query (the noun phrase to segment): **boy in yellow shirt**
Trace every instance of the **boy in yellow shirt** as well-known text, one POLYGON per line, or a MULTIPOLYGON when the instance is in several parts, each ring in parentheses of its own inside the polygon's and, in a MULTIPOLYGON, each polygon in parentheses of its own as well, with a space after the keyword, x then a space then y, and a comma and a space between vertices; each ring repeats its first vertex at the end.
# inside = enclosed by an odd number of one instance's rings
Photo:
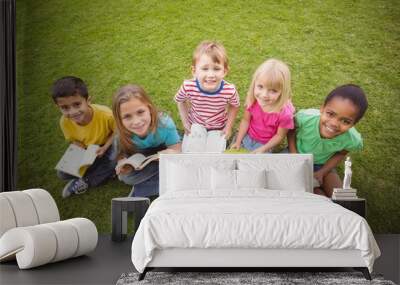
POLYGON ((90 187, 94 187, 104 182, 115 175, 115 171, 116 161, 112 145, 115 122, 111 110, 106 106, 91 104, 87 88, 84 82, 79 78, 71 76, 66 76, 55 81, 52 88, 52 97, 62 114, 60 121, 60 126, 66 140, 81 147, 86 148, 91 144, 96 144, 101 146, 97 151, 97 157, 95 161, 87 170, 85 174, 81 179, 60 171, 57 172, 58 177, 64 180, 69 180, 62 192, 62 197, 66 198, 73 194, 79 194, 83 193, 90 187))

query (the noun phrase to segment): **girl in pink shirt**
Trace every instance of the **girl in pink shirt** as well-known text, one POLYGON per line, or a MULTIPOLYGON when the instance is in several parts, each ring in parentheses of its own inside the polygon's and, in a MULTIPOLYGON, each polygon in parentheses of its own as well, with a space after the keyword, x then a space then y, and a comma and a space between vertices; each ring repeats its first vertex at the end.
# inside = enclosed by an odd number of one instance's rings
POLYGON ((274 59, 269 59, 259 66, 255 72, 248 92, 245 105, 246 109, 243 116, 235 142, 231 147, 233 149, 238 149, 242 147, 255 153, 260 153, 271 152, 274 147, 280 144, 287 134, 288 130, 294 128, 294 123, 293 118, 295 110, 291 102, 290 72, 288 66, 281 61, 274 59))

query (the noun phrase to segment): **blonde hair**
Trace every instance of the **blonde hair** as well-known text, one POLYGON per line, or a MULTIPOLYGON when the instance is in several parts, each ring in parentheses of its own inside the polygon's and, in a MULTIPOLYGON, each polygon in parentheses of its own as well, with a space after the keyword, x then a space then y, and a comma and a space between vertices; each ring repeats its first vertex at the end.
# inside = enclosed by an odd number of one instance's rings
POLYGON ((211 57, 214 63, 215 62, 223 65, 226 71, 230 70, 229 69, 229 64, 227 54, 225 49, 223 45, 217 42, 213 41, 202 41, 196 48, 193 54, 192 63, 192 67, 195 67, 197 62, 202 55, 205 54, 211 57))
POLYGON ((131 138, 133 133, 123 126, 122 121, 120 109, 121 104, 125 103, 131 100, 132 98, 140 100, 143 104, 147 105, 150 111, 151 119, 150 127, 150 131, 154 133, 156 130, 158 123, 158 112, 156 108, 143 88, 137 85, 129 84, 122 87, 115 93, 113 98, 112 107, 113 115, 115 119, 117 128, 119 135, 120 146, 119 153, 124 153, 129 155, 135 153, 136 150, 131 138))
POLYGON ((255 82, 257 80, 261 77, 265 80, 268 89, 274 89, 282 92, 276 103, 272 111, 280 111, 285 104, 291 99, 291 78, 290 71, 287 65, 283 62, 279 60, 275 59, 268 59, 258 67, 254 74, 253 73, 252 81, 249 88, 246 99, 245 104, 246 107, 250 107, 256 99, 254 94, 255 82))

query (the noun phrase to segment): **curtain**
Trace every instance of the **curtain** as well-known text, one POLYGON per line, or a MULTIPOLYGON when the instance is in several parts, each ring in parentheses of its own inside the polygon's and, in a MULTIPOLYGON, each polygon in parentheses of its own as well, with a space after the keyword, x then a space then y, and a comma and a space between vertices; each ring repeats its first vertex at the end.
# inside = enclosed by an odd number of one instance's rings
POLYGON ((16 191, 16 186, 17 147, 16 142, 16 72, 15 25, 16 18, 15 7, 15 0, 0 0, 1 17, 0 30, 0 133, 0 156, 0 191, 16 191))

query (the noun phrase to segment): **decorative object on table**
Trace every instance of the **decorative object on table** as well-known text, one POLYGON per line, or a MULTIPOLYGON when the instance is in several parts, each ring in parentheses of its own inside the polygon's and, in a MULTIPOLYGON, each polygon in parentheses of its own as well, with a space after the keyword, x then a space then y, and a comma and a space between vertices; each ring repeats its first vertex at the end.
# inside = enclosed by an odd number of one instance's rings
POLYGON ((354 198, 350 200, 348 199, 337 199, 331 200, 335 203, 338 204, 347 209, 352 211, 365 218, 366 216, 366 200, 362 198, 354 198))
POLYGON ((111 204, 112 202, 112 241, 122 241, 126 238, 127 232, 127 221, 128 213, 134 213, 135 217, 135 232, 138 227, 150 204, 150 199, 143 197, 122 197, 118 198, 113 198, 111 204))
POLYGON ((351 186, 352 171, 351 169, 352 163, 350 159, 350 157, 347 157, 345 161, 345 167, 344 176, 343 185, 343 189, 352 189, 351 186))
POLYGON ((351 167, 352 163, 350 157, 347 157, 345 161, 345 166, 343 184, 343 188, 335 188, 333 189, 332 200, 353 200, 358 198, 357 195, 357 190, 351 187, 352 171, 351 167))
POLYGON ((351 284, 355 285, 359 284, 396 285, 391 280, 384 280, 383 275, 372 274, 372 281, 366 281, 360 272, 149 272, 147 278, 141 281, 137 281, 139 273, 135 273, 131 272, 122 274, 115 285, 139 285, 152 284, 163 285, 191 284, 195 282, 198 284, 211 284, 215 285, 236 284, 244 285, 259 284, 285 284, 289 285, 304 284, 324 284, 328 285, 345 284, 351 284))
POLYGON ((40 189, 30 189, 23 191, 16 191, 0 193, 1 224, 0 225, 0 261, 6 261, 16 259, 20 269, 26 269, 83 255, 95 249, 98 239, 98 235, 96 227, 90 220, 83 218, 77 218, 61 221, 56 203, 52 197, 46 190, 40 189))

